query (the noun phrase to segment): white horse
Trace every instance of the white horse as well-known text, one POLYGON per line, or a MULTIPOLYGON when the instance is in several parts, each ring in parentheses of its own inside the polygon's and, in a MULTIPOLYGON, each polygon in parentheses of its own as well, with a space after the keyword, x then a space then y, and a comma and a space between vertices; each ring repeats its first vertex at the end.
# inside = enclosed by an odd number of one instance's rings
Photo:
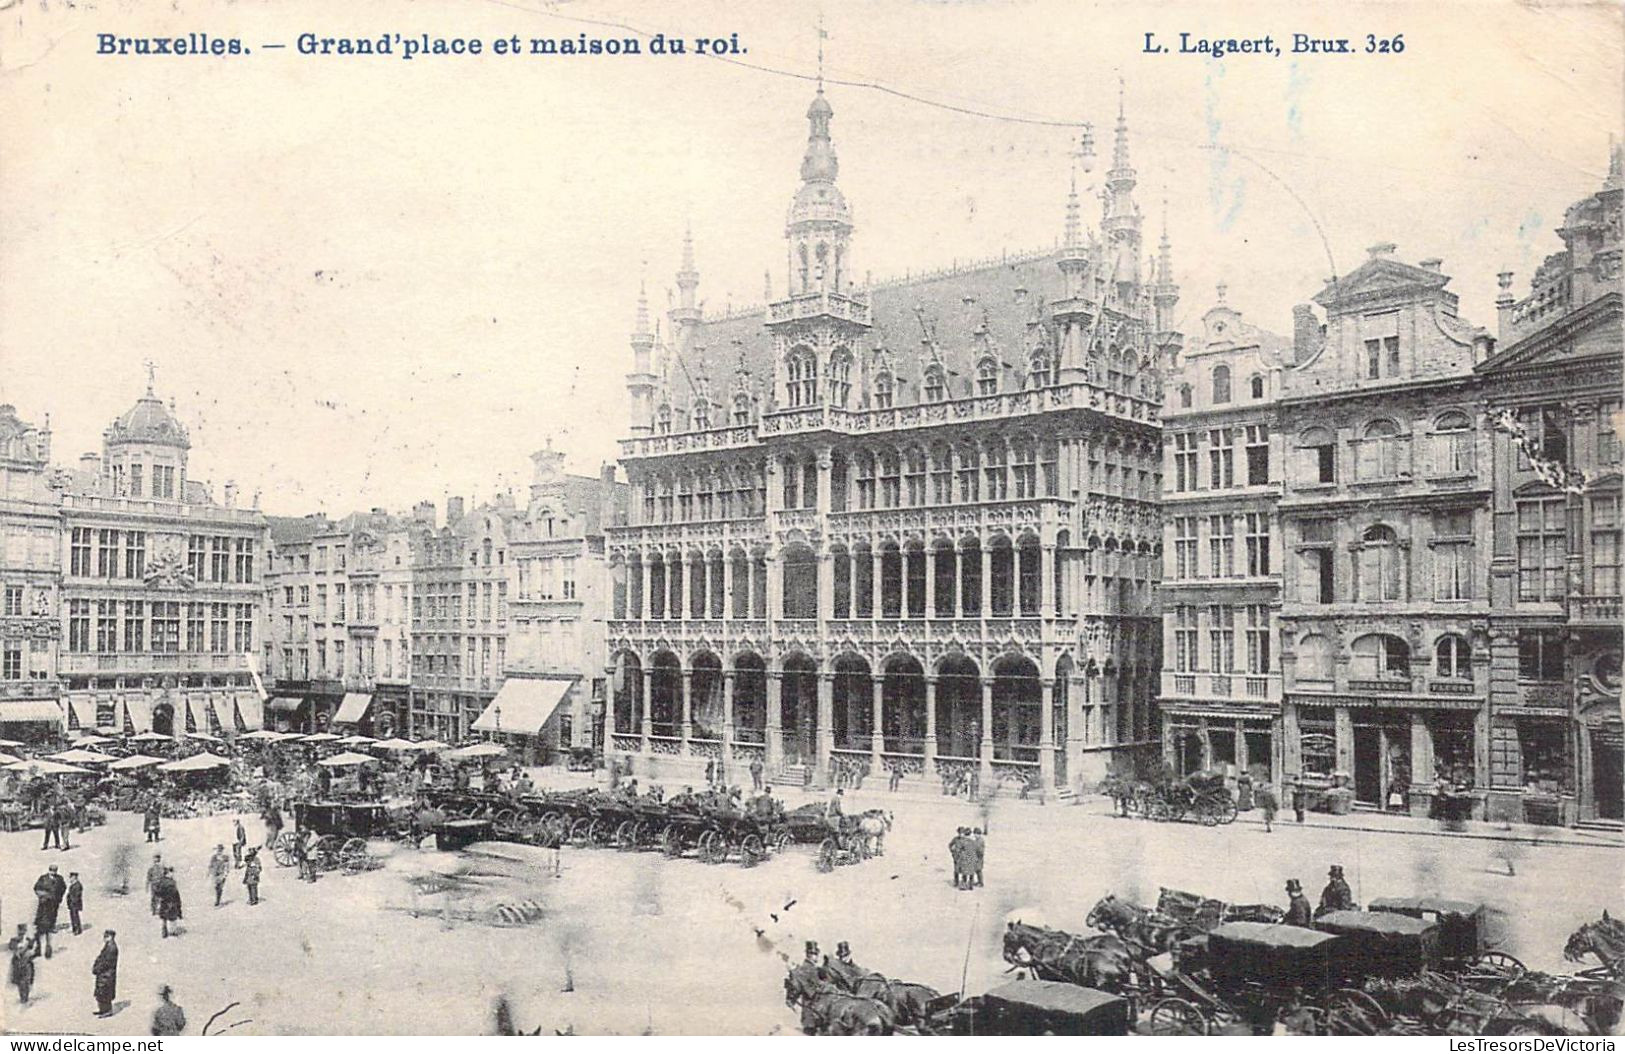
POLYGON ((866 852, 870 856, 884 856, 884 838, 891 828, 894 816, 891 812, 872 808, 859 815, 857 828, 863 838, 866 852))

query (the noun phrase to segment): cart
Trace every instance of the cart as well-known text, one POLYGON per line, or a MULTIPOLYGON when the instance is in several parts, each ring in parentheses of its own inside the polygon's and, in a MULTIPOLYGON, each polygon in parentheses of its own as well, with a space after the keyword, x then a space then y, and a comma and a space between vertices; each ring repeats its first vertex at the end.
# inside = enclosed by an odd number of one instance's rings
POLYGON ((1055 981, 1015 980, 981 995, 957 1002, 933 1014, 921 1031, 939 1035, 1030 1036, 1124 1036, 1130 1034, 1132 1019, 1131 1004, 1123 997, 1091 988, 1055 981))
POLYGON ((1482 903, 1431 897, 1390 897, 1374 899, 1367 907, 1372 912, 1386 912, 1435 921, 1439 929, 1439 961, 1446 970, 1503 977, 1509 981, 1525 972, 1525 966, 1512 955, 1488 949, 1485 930, 1485 907, 1482 903))
POLYGON ((312 853, 312 861, 317 870, 341 870, 350 875, 381 866, 381 862, 367 851, 367 839, 392 834, 396 826, 387 808, 379 803, 331 802, 301 802, 293 804, 294 828, 281 833, 271 847, 273 857, 279 866, 295 866, 298 861, 298 842, 307 832, 314 831, 321 836, 312 853))

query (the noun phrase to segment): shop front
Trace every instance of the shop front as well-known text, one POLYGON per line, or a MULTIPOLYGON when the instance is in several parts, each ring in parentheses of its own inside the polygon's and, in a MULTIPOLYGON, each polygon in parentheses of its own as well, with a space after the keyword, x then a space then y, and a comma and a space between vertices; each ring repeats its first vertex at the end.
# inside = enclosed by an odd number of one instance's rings
POLYGON ((1200 707, 1170 705, 1163 708, 1164 756, 1177 775, 1185 776, 1204 771, 1220 771, 1230 775, 1248 774, 1254 786, 1280 784, 1281 768, 1277 747, 1279 736, 1279 716, 1271 710, 1252 708, 1200 707))

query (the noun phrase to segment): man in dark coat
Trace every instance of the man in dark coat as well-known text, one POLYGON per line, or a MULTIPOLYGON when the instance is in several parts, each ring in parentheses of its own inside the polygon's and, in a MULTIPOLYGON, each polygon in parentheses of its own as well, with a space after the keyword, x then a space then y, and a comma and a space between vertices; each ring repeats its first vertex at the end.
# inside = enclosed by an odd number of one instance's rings
POLYGON ((791 1006, 800 1005, 800 1022, 803 1032, 809 1035, 816 1034, 819 1022, 811 1006, 812 999, 825 984, 824 972, 819 965, 819 950, 816 942, 809 941, 805 943, 804 960, 791 970, 785 982, 787 1001, 791 1006))
POLYGON ((83 887, 77 872, 70 872, 66 893, 66 904, 69 912, 72 931, 74 935, 78 935, 82 932, 81 915, 83 908, 83 887))
MULTIPOLYGON (((158 913, 161 920, 161 937, 166 938, 171 936, 171 923, 177 923, 183 918, 180 892, 171 867, 166 867, 156 887, 156 894, 158 902, 158 913)), ((178 925, 175 929, 175 935, 179 934, 178 925)))
POLYGON ((97 955, 92 967, 92 973, 95 979, 94 986, 94 996, 98 1008, 95 1016, 106 1018, 112 1014, 112 1004, 116 994, 119 951, 116 941, 116 932, 110 929, 104 931, 104 945, 97 955))
POLYGON ((854 962, 848 941, 840 941, 834 959, 826 959, 824 965, 825 974, 849 992, 853 990, 857 982, 869 973, 854 962))
POLYGON ((153 800, 149 804, 145 812, 143 826, 147 842, 152 843, 161 840, 161 815, 157 801, 153 800))
POLYGON ((269 848, 273 847, 283 828, 283 819, 277 806, 273 803, 266 811, 265 816, 266 835, 265 846, 269 848))
POLYGON ((1301 883, 1295 879, 1288 879, 1286 886, 1286 891, 1289 897, 1289 906, 1283 920, 1284 924, 1313 929, 1313 914, 1308 901, 1303 894, 1301 883))
POLYGON ((39 876, 33 888, 37 899, 35 919, 36 941, 44 950, 43 954, 48 959, 52 957, 51 935, 56 926, 59 910, 66 893, 67 885, 59 874, 56 865, 51 865, 46 873, 39 876))
POLYGON ((46 805, 43 812, 44 835, 41 850, 51 848, 53 840, 59 850, 62 846, 62 833, 59 821, 60 813, 56 804, 53 802, 46 805))
POLYGON ((164 867, 161 862, 161 854, 155 854, 146 874, 146 884, 149 894, 151 914, 155 916, 159 915, 159 897, 158 888, 164 873, 164 867))
POLYGON ((262 872, 262 866, 258 858, 258 848, 248 849, 245 864, 243 882, 247 888, 248 904, 252 906, 259 904, 258 890, 262 872))
POLYGON ((237 818, 234 822, 234 839, 232 848, 234 869, 243 867, 243 853, 247 843, 247 836, 241 818, 237 818))
POLYGON ((967 861, 967 841, 968 829, 960 826, 956 831, 956 835, 949 841, 948 848, 953 861, 954 885, 956 889, 966 889, 967 861))
POLYGON ((1329 869, 1327 883, 1322 892, 1318 909, 1314 914, 1317 918, 1334 911, 1357 910, 1357 904, 1353 901, 1352 891, 1345 879, 1341 865, 1332 865, 1329 869))
POLYGON ((28 936, 26 924, 19 924, 17 933, 9 945, 11 956, 9 974, 9 982, 18 989, 20 1002, 24 1004, 28 1003, 35 976, 34 959, 40 954, 37 943, 28 936))
POLYGON ((154 1012, 151 1025, 151 1034, 161 1036, 182 1034, 186 1026, 186 1018, 183 1009, 173 1001, 171 988, 166 984, 159 988, 160 1005, 154 1012))
POLYGON ((972 888, 983 886, 983 871, 985 856, 985 836, 982 828, 975 828, 969 837, 968 844, 969 881, 972 888))

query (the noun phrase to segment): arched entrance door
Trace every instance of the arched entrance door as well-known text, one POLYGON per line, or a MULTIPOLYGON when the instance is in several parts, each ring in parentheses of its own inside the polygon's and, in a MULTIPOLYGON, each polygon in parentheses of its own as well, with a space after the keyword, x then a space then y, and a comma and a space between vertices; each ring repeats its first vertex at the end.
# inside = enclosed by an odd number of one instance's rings
POLYGON ((816 663, 803 653, 790 656, 784 662, 781 684, 782 737, 784 761, 790 764, 812 764, 816 756, 818 708, 817 696, 818 676, 816 663))

